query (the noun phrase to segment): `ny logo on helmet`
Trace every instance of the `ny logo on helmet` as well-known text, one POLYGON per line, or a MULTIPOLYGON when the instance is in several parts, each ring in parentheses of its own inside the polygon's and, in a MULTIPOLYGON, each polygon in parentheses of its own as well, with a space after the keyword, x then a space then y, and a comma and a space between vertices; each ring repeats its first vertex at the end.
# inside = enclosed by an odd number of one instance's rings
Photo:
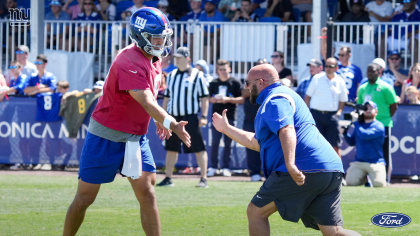
POLYGON ((136 19, 134 27, 141 29, 144 29, 147 20, 140 17, 136 17, 136 19))

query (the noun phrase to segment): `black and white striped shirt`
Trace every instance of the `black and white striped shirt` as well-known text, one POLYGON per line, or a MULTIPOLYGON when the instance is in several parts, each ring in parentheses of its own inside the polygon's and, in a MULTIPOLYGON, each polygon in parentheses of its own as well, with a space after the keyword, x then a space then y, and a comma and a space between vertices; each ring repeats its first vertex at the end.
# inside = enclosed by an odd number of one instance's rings
POLYGON ((180 71, 176 69, 171 72, 167 78, 167 87, 165 91, 164 96, 169 98, 169 102, 167 108, 168 113, 174 116, 182 116, 196 114, 200 111, 200 98, 205 97, 209 95, 208 89, 206 83, 206 81, 202 72, 195 68, 190 68, 186 71, 180 71))

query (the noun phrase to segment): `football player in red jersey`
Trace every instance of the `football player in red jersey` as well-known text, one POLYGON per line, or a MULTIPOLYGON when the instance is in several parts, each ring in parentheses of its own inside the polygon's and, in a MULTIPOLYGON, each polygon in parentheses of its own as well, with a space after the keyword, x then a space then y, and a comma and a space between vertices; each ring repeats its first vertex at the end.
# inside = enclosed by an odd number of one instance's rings
POLYGON ((138 10, 130 17, 130 38, 134 43, 126 47, 118 54, 109 71, 103 90, 103 94, 100 98, 91 118, 80 161, 79 180, 77 193, 67 212, 63 235, 75 235, 83 221, 87 208, 94 202, 100 188, 101 184, 112 182, 119 170, 123 176, 127 176, 130 183, 140 204, 141 223, 146 235, 160 235, 160 220, 155 195, 154 185, 156 180, 156 168, 146 135, 151 117, 155 120, 157 127, 157 133, 162 139, 169 138, 173 130, 189 148, 191 143, 189 134, 185 130, 186 121, 177 122, 170 115, 157 104, 156 99, 162 78, 161 57, 167 56, 171 44, 170 37, 172 33, 167 17, 157 9, 145 7, 138 10))

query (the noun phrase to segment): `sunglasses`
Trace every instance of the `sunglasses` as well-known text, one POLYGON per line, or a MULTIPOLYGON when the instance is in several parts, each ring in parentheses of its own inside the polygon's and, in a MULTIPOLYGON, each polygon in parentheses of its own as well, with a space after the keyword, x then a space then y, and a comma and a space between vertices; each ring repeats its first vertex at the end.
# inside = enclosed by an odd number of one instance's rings
POLYGON ((347 54, 338 54, 339 57, 343 57, 347 56, 347 54))
POLYGON ((245 81, 246 86, 248 87, 251 83, 255 81, 259 80, 261 79, 254 79, 256 80, 249 81, 245 81))
POLYGON ((82 5, 93 5, 93 3, 85 3, 82 5))
POLYGON ((401 58, 399 57, 391 57, 388 59, 393 60, 399 60, 401 58))
POLYGON ((280 57, 283 58, 279 55, 272 55, 271 58, 276 58, 280 57))
POLYGON ((9 69, 16 69, 21 67, 19 66, 13 65, 15 66, 9 66, 9 69))
POLYGON ((16 51, 16 54, 25 54, 25 52, 23 51, 16 51))
POLYGON ((335 65, 325 65, 326 68, 335 68, 337 66, 335 65))
POLYGON ((41 65, 45 63, 41 61, 40 61, 35 61, 34 64, 37 65, 41 65))

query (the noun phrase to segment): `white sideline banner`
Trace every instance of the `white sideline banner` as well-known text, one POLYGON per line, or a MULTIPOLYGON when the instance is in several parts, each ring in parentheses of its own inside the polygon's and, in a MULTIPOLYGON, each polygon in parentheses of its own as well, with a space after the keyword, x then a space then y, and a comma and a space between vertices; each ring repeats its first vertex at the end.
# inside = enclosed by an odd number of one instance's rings
MULTIPOLYGON (((77 90, 82 91, 86 88, 92 88, 94 79, 93 72, 94 54, 90 53, 82 52, 69 52, 58 50, 44 50, 44 55, 46 55, 48 59, 48 64, 46 68, 47 71, 52 73, 57 77, 57 81, 66 80, 70 83, 70 90, 77 90)), ((31 63, 35 61, 37 55, 30 54, 28 59, 31 63)))

